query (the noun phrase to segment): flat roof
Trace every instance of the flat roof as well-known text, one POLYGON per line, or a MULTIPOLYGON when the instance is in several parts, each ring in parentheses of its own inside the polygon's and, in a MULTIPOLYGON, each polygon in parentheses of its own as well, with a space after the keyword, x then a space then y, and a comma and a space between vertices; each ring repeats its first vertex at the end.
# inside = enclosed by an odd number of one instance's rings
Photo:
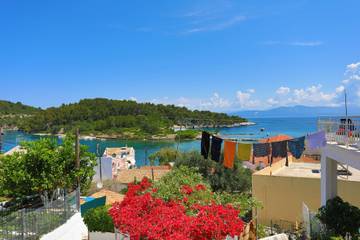
MULTIPOLYGON (((321 176, 320 170, 322 166, 318 163, 296 163, 294 162, 290 164, 289 163, 289 167, 284 166, 272 172, 272 176, 296 177, 313 178, 320 178, 321 176), (312 171, 315 170, 317 170, 317 172, 312 171)), ((344 180, 355 181, 359 181, 360 183, 360 170, 353 168, 349 166, 348 170, 353 174, 349 176, 344 175, 340 175, 339 174, 338 179, 344 180)), ((338 165, 338 170, 343 170, 345 169, 338 165)))

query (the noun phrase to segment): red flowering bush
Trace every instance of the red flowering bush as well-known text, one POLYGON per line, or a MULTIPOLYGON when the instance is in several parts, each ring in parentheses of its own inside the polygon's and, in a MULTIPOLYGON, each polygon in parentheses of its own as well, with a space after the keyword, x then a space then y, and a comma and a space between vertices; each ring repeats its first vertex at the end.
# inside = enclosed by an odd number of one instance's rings
POLYGON ((230 205, 219 205, 214 202, 204 205, 202 201, 195 203, 197 196, 208 192, 208 190, 205 185, 199 184, 194 187, 187 185, 181 186, 182 199, 178 199, 167 201, 156 196, 157 191, 145 177, 139 184, 129 184, 128 191, 122 203, 115 203, 109 211, 115 225, 122 232, 129 234, 132 239, 147 239, 151 240, 166 239, 177 239, 181 240, 192 239, 198 240, 213 239, 225 239, 227 235, 233 236, 242 234, 243 229, 243 222, 239 217, 239 211, 230 205), (188 201, 192 198, 192 202, 188 201))

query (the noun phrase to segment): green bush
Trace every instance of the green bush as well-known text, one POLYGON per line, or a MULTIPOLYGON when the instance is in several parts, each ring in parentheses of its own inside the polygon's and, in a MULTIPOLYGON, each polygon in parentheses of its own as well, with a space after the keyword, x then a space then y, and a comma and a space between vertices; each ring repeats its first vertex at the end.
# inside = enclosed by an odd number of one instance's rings
POLYGON ((175 162, 175 167, 184 166, 195 168, 209 183, 211 187, 214 192, 229 192, 242 193, 249 192, 251 188, 251 171, 243 167, 241 161, 235 160, 233 169, 227 169, 220 163, 215 162, 209 159, 204 159, 198 151, 191 151, 179 155, 175 162))
POLYGON ((351 205, 347 202, 344 202, 339 196, 334 198, 327 201, 326 206, 321 207, 317 216, 320 220, 326 227, 326 228, 332 236, 341 236, 345 237, 348 232, 355 240, 360 236, 359 232, 360 224, 360 209, 356 207, 351 205))
POLYGON ((186 140, 187 139, 194 139, 202 132, 198 130, 194 130, 190 129, 189 130, 185 130, 179 131, 176 132, 176 139, 186 140))
POLYGON ((156 159, 158 161, 160 165, 164 165, 169 163, 170 162, 174 162, 177 158, 178 157, 183 154, 181 152, 173 148, 169 148, 165 147, 154 153, 149 156, 149 158, 150 162, 154 165, 156 159))
POLYGON ((92 232, 114 232, 114 226, 112 218, 108 215, 108 211, 110 207, 109 205, 107 206, 103 206, 91 209, 85 213, 84 218, 84 222, 87 226, 89 231, 92 232))
POLYGON ((154 195, 167 201, 177 199, 181 199, 182 197, 181 189, 183 185, 187 185, 191 187, 195 187, 196 185, 201 184, 205 186, 210 189, 208 184, 204 181, 202 177, 194 168, 190 168, 185 166, 180 166, 182 167, 175 168, 170 172, 161 178, 159 181, 155 182, 154 187, 157 191, 154 195))

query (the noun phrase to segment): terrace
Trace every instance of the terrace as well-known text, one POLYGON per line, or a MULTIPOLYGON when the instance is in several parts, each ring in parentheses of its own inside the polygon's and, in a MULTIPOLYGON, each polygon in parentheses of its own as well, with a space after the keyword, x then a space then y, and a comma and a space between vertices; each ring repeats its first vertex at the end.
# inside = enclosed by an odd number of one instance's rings
POLYGON ((349 116, 351 117, 323 118, 318 119, 318 129, 325 131, 327 145, 322 149, 321 160, 321 204, 325 205, 327 200, 337 196, 337 177, 338 165, 346 170, 349 166, 360 170, 360 116, 349 116))
POLYGON ((325 131, 326 139, 329 144, 344 146, 348 148, 353 148, 360 149, 360 116, 350 116, 348 117, 325 117, 319 118, 318 123, 318 129, 325 131))

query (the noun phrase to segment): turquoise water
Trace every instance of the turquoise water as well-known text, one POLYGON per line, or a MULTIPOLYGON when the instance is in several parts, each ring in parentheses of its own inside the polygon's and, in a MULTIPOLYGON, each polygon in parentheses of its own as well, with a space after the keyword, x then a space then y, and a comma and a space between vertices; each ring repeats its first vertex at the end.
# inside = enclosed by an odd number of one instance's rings
MULTIPOLYGON (((228 134, 230 138, 249 138, 254 139, 281 134, 286 134, 294 137, 298 137, 308 133, 316 131, 316 126, 317 118, 256 118, 258 119, 249 119, 257 124, 256 125, 231 128, 226 128, 220 129, 220 134, 224 135, 228 134), (264 131, 260 131, 263 127, 264 131)), ((101 154, 106 147, 116 147, 125 146, 125 145, 134 147, 136 152, 136 162, 138 166, 147 165, 150 163, 146 157, 164 147, 173 147, 178 148, 183 151, 194 150, 199 150, 200 146, 200 141, 196 140, 178 142, 172 141, 154 141, 132 140, 81 140, 81 144, 84 144, 88 146, 90 151, 95 153, 97 142, 100 146, 101 154)), ((23 141, 30 141, 39 139, 41 136, 31 135, 16 131, 7 131, 3 137, 3 151, 7 151, 18 144, 23 141)))

